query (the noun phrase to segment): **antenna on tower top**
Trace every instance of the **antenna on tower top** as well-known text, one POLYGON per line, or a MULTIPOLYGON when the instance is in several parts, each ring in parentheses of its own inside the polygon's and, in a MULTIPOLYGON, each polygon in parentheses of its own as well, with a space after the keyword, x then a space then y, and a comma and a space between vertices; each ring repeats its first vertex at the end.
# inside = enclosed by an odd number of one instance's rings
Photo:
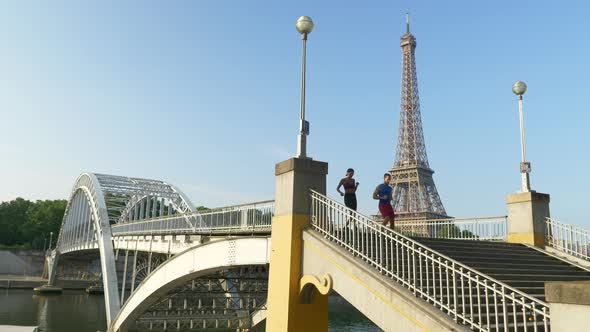
POLYGON ((409 13, 406 13, 406 25, 407 31, 406 31, 409 35, 410 31, 410 22, 409 13))

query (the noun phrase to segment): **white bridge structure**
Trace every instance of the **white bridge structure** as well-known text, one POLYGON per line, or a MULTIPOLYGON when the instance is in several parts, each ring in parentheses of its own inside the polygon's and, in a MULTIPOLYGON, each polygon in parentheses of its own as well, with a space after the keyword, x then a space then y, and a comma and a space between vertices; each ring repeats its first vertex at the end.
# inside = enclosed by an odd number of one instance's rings
POLYGON ((253 324, 252 317, 259 320, 264 318, 270 245, 270 224, 273 213, 273 202, 269 201, 202 211, 197 211, 187 196, 174 186, 162 181, 83 172, 76 180, 68 202, 56 247, 48 257, 49 285, 55 285, 60 255, 91 255, 97 251, 100 256, 102 285, 104 290, 107 321, 114 331, 133 329, 165 330, 171 328, 246 329, 253 324))
MULTIPOLYGON (((330 275, 330 290, 339 294, 385 331, 551 331, 551 311, 545 296, 545 282, 554 281, 590 280, 590 232, 546 218, 546 244, 545 248, 506 242, 508 221, 506 216, 463 219, 403 220, 393 231, 314 190, 308 193, 310 226, 303 230, 302 272, 306 275, 330 275)), ((49 285, 55 285, 60 257, 69 255, 92 256, 100 255, 101 273, 109 331, 153 330, 158 331, 212 329, 246 331, 265 320, 271 243, 271 222, 275 209, 274 200, 198 211, 186 196, 173 185, 160 181, 100 174, 84 173, 79 176, 72 190, 55 250, 48 255, 49 285)))

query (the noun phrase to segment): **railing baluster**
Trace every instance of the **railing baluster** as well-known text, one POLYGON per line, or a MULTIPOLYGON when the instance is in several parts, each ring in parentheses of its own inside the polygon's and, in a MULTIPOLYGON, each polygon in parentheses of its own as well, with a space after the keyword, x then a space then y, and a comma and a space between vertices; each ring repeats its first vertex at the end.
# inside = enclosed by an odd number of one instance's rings
POLYGON ((434 303, 437 301, 436 292, 437 288, 436 281, 437 280, 436 275, 436 260, 435 256, 432 252, 430 255, 431 266, 432 272, 432 288, 431 286, 432 292, 432 298, 434 302, 432 303, 436 306, 438 304, 434 303))
POLYGON ((490 329, 490 321, 489 302, 489 293, 487 281, 486 279, 483 280, 484 290, 485 301, 486 315, 486 325, 488 332, 490 329))
POLYGON ((429 270, 429 259, 428 252, 425 251, 424 253, 425 257, 425 262, 426 288, 426 295, 428 299, 431 295, 430 279, 429 270))
POLYGON ((472 330, 475 327, 474 320, 475 317, 473 309, 473 302, 472 285, 472 281, 471 270, 467 272, 468 283, 468 287, 469 293, 468 297, 469 303, 470 312, 469 313, 471 322, 471 326, 472 330))
MULTIPOLYGON (((411 281, 414 285, 417 285, 416 268, 416 259, 415 261, 416 254, 416 250, 414 246, 414 244, 413 242, 411 247, 412 261, 412 267, 413 275, 411 281)), ((414 289, 414 295, 416 295, 417 290, 415 286, 414 289)))
POLYGON ((524 332, 527 332, 527 324, 526 309, 525 302, 526 304, 524 297, 521 297, 522 305, 522 315, 524 327, 524 332))
POLYGON ((440 256, 438 259, 437 257, 438 266, 439 278, 438 276, 439 282, 439 286, 438 284, 439 290, 439 297, 441 306, 441 310, 445 311, 444 310, 444 298, 443 289, 442 270, 442 264, 440 256))
POLYGON ((418 248, 417 250, 418 252, 419 270, 419 284, 420 292, 422 299, 424 296, 423 275, 422 262, 422 248, 418 248))
POLYGON ((494 314, 496 329, 496 331, 499 331, 500 328, 498 316, 498 312, 497 293, 496 284, 493 284, 492 287, 493 296, 494 304, 494 314))
POLYGON ((401 268, 402 266, 401 273, 401 279, 405 281, 406 270, 405 257, 405 248, 404 243, 400 241, 401 257, 401 268))
MULTIPOLYGON (((396 275, 399 276, 400 274, 400 249, 399 243, 397 240, 395 244, 396 248, 396 275)), ((403 263, 403 258, 402 259, 402 265, 403 263)), ((401 256, 403 257, 403 255, 401 256)))
POLYGON ((542 306, 543 317, 544 331, 549 331, 548 329, 549 321, 547 312, 547 308, 544 306, 543 308, 542 306))
POLYGON ((517 316, 516 300, 515 293, 513 292, 510 294, 510 298, 512 302, 513 312, 513 322, 515 331, 517 330, 518 326, 517 321, 518 323, 517 316))
POLYGON ((466 307, 465 300, 466 302, 465 295, 465 291, 464 278, 465 280, 463 269, 461 266, 459 269, 460 280, 461 288, 461 298, 462 308, 463 324, 467 323, 466 322, 465 317, 466 311, 466 307))
POLYGON ((482 328, 482 317, 481 319, 483 309, 481 303, 480 284, 480 282, 479 275, 475 275, 476 295, 477 299, 477 303, 478 313, 477 311, 478 317, 478 327, 482 328))
POLYGON ((453 301, 453 308, 452 312, 454 313, 454 320, 458 322, 457 314, 458 310, 457 299, 457 290, 456 285, 457 287, 456 276, 456 269, 453 261, 451 270, 452 276, 452 281, 453 301))
POLYGON ((446 303, 447 309, 447 313, 452 315, 451 306, 452 301, 451 294, 449 271, 449 263, 446 259, 444 262, 445 273, 446 289, 447 305, 446 303))

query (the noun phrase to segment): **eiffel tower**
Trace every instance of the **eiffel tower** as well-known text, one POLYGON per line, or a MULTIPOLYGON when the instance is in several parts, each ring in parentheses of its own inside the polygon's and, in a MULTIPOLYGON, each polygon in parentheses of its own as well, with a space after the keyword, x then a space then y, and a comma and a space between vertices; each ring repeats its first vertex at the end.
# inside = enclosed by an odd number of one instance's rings
POLYGON ((429 166, 424 139, 421 119, 415 58, 416 38, 410 33, 409 22, 409 16, 406 16, 406 33, 402 36, 400 45, 403 59, 401 87, 401 104, 398 139, 394 166, 389 170, 392 176, 391 183, 393 190, 393 204, 396 211, 396 220, 448 218, 434 183, 432 176, 434 172, 429 166))

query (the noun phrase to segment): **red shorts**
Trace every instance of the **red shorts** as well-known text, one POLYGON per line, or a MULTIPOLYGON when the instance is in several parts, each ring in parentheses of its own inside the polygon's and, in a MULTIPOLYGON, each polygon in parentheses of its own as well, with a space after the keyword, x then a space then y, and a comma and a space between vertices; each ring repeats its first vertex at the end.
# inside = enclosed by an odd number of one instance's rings
POLYGON ((379 210, 383 218, 389 217, 394 218, 394 211, 391 205, 392 204, 380 204, 382 203, 378 204, 379 210))

